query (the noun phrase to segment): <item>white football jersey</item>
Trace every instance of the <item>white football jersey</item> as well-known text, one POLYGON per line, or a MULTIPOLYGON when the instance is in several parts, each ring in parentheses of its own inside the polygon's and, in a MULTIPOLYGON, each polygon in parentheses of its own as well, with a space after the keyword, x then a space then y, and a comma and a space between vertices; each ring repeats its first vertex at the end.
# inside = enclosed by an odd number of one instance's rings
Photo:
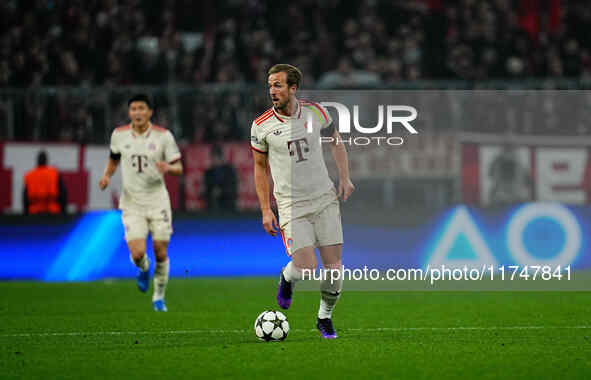
POLYGON ((132 128, 130 124, 115 129, 112 134, 110 148, 113 153, 121 155, 120 162, 122 174, 122 191, 119 204, 119 209, 144 209, 148 207, 170 207, 170 202, 163 175, 158 170, 155 164, 158 161, 165 161, 169 163, 173 163, 181 159, 181 155, 172 133, 166 129, 151 124, 143 134, 137 134, 132 128))
POLYGON ((274 184, 274 194, 280 210, 290 206, 299 201, 312 200, 330 191, 334 186, 330 178, 324 161, 321 140, 321 130, 330 126, 332 122, 332 118, 325 108, 316 103, 300 100, 297 109, 291 117, 278 114, 273 107, 254 120, 251 129, 251 148, 259 152, 268 154, 268 159, 274 184))

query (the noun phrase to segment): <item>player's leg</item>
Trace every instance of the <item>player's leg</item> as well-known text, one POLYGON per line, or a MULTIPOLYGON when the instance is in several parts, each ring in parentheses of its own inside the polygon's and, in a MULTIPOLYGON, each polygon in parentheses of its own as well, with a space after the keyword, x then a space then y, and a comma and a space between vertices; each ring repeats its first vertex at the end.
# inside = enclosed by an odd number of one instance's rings
POLYGON ((150 220, 149 227, 153 241, 153 245, 156 261, 154 276, 154 280, 153 307, 155 311, 168 311, 164 300, 169 277, 170 260, 168 256, 168 245, 172 233, 171 212, 170 208, 165 209, 159 209, 155 210, 150 213, 150 220))
POLYGON ((135 239, 127 242, 128 247, 130 252, 130 258, 132 262, 137 266, 139 270, 137 276, 136 281, 138 288, 141 292, 146 292, 149 287, 149 268, 150 264, 146 252, 146 243, 145 239, 135 239))
POLYGON ((332 203, 317 215, 314 221, 314 228, 316 233, 318 248, 324 271, 324 275, 321 280, 320 288, 321 296, 318 314, 317 325, 324 338, 336 338, 337 336, 332 325, 332 313, 340 297, 343 286, 342 245, 343 242, 340 212, 338 203, 332 203))
POLYGON ((337 335, 332 324, 332 313, 340 297, 343 286, 343 271, 341 255, 342 244, 319 247, 319 251, 324 271, 324 276, 322 276, 320 287, 321 298, 318 313, 317 326, 325 338, 336 338, 337 335))
POLYGON ((290 262, 285 266, 281 272, 277 296, 277 301, 279 306, 284 309, 288 309, 291 304, 293 289, 296 282, 303 279, 304 275, 304 269, 310 271, 310 275, 316 268, 316 258, 313 244, 314 234, 312 226, 310 222, 307 218, 297 218, 282 226, 281 231, 282 237, 287 253, 291 258, 290 262))
POLYGON ((169 275, 168 241, 154 240, 153 247, 156 261, 154 275, 154 290, 152 300, 156 311, 168 311, 164 302, 166 288, 168 283, 169 275))
POLYGON ((149 268, 150 264, 146 252, 146 239, 148 231, 148 226, 146 218, 138 213, 131 212, 123 210, 122 219, 125 232, 125 239, 129 249, 131 262, 138 267, 137 282, 138 289, 142 292, 146 292, 149 287, 149 268))
POLYGON ((149 261, 146 252, 146 239, 135 239, 127 242, 128 248, 130 252, 130 259, 140 270, 145 271, 149 271, 149 261))
POLYGON ((316 269, 316 258, 313 246, 308 246, 299 249, 291 255, 292 259, 281 271, 279 285, 277 295, 277 301, 279 306, 284 309, 288 309, 291 304, 294 286, 296 282, 304 279, 304 271, 307 270, 311 273, 316 269))

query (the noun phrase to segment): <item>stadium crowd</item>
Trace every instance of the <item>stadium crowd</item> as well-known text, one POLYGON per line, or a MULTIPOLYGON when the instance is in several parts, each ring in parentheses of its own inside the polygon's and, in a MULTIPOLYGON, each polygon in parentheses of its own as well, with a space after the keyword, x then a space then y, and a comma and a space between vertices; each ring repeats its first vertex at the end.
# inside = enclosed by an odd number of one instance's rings
MULTIPOLYGON (((267 68, 277 62, 289 62, 303 69, 305 87, 331 88, 388 87, 404 81, 427 79, 455 79, 473 81, 501 78, 568 78, 585 79, 591 77, 591 4, 587 1, 531 0, 443 0, 389 1, 303 0, 294 2, 223 0, 215 1, 167 0, 156 2, 133 0, 8 0, 0 2, 0 87, 36 89, 41 86, 111 87, 131 85, 165 85, 198 86, 211 83, 264 83, 267 68)), ((28 96, 18 101, 14 118, 24 128, 14 138, 54 139, 84 141, 101 140, 92 131, 100 118, 89 99, 77 96, 58 95, 51 99, 28 96), (55 115, 46 119, 49 109, 55 115)), ((182 139, 211 140, 242 137, 244 128, 236 124, 245 101, 254 106, 261 103, 230 96, 222 99, 206 94, 192 102, 180 100, 181 115, 162 108, 162 120, 216 125, 213 131, 198 130, 182 139), (230 106, 231 112, 213 110, 221 103, 230 106)), ((6 114, 6 94, 1 94, 0 116, 6 114)))

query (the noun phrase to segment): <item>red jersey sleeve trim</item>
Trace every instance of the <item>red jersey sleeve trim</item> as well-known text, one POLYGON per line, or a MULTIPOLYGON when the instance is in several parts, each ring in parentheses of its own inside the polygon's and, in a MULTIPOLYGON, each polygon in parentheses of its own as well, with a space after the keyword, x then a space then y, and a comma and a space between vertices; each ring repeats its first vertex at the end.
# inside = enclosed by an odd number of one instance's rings
POLYGON ((263 154, 268 154, 268 152, 260 150, 251 145, 251 147, 250 145, 251 149, 263 154))

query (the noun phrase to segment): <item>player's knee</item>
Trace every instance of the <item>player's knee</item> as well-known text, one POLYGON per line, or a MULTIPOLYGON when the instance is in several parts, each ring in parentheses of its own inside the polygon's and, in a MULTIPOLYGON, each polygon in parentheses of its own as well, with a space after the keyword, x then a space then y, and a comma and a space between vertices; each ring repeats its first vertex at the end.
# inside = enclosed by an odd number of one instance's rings
POLYGON ((146 245, 144 240, 140 239, 138 239, 134 240, 128 241, 128 246, 130 253, 131 258, 135 261, 138 260, 142 259, 142 258, 146 253, 146 245))
POLYGON ((131 249, 130 252, 131 256, 134 261, 138 261, 138 260, 142 259, 145 254, 145 249, 137 248, 133 249, 131 249))
POLYGON ((155 257, 157 262, 161 262, 166 261, 168 257, 166 249, 162 251, 156 253, 155 251, 155 257))
POLYGON ((315 270, 317 266, 317 262, 314 247, 305 247, 297 250, 291 255, 293 263, 296 267, 300 269, 304 269, 315 270))
POLYGON ((334 266, 339 265, 342 261, 342 244, 335 244, 335 245, 320 247, 319 250, 320 256, 322 260, 324 266, 329 265, 334 266))
POLYGON ((154 242, 154 251, 155 257, 158 262, 166 261, 167 257, 168 257, 167 252, 167 242, 154 242))

